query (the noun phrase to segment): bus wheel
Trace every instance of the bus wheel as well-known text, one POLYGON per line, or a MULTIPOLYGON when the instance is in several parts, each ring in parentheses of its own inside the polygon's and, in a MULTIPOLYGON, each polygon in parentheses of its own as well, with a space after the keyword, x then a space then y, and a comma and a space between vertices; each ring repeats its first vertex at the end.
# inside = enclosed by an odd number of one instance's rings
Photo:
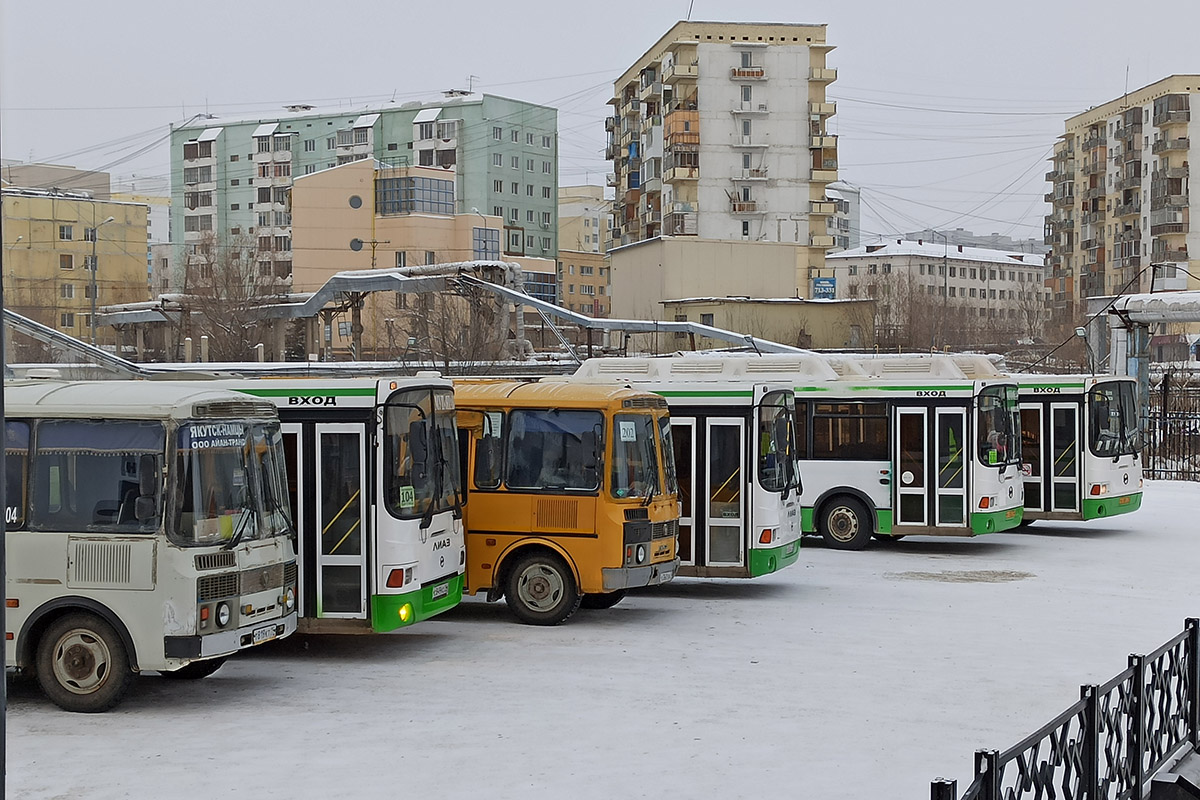
POLYGON ((611 592, 588 594, 584 594, 580 603, 581 608, 594 610, 611 608, 621 601, 626 595, 626 590, 619 590, 611 592))
POLYGON ((580 605, 581 597, 576 587, 572 573, 562 559, 551 553, 533 553, 519 558, 509 572, 505 594, 506 603, 519 620, 526 624, 552 626, 562 623, 572 615, 580 605))
POLYGON ((103 712, 115 706, 128 688, 132 675, 125 646, 112 626, 94 614, 81 612, 69 614, 53 622, 44 633, 38 644, 36 663, 37 678, 42 689, 51 701, 67 711, 90 713, 103 712))
POLYGON ((871 518, 861 502, 851 497, 841 496, 830 500, 822 509, 819 528, 826 544, 833 549, 852 550, 860 550, 866 547, 873 533, 871 518))
POLYGON ((225 656, 201 661, 194 661, 179 669, 161 672, 161 676, 168 679, 187 680, 195 680, 202 679, 216 672, 226 661, 225 656))

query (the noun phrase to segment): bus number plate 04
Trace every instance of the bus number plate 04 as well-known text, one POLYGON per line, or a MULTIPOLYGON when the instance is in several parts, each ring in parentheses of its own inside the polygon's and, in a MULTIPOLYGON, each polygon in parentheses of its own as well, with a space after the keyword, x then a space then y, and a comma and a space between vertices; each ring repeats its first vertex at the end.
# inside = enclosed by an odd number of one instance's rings
POLYGON ((446 597, 448 596, 449 588, 449 583, 443 583, 434 586, 432 590, 432 599, 435 600, 446 597))
POLYGON ((256 645, 276 638, 277 630, 275 625, 270 625, 254 630, 252 634, 252 644, 256 645))

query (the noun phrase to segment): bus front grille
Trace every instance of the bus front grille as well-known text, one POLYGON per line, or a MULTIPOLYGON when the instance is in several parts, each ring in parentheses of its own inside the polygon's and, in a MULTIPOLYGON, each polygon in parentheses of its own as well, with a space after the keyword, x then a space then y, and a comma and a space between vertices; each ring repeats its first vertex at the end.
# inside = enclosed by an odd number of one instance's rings
POLYGON ((284 585, 284 564, 274 564, 272 565, 246 570, 240 573, 240 579, 239 594, 244 595, 252 594, 274 588, 278 588, 284 585))
POLYGON ((230 551, 219 551, 221 552, 201 554, 195 557, 195 567, 197 571, 209 571, 217 569, 226 569, 236 567, 236 555, 230 551))
POLYGON ((232 572, 216 575, 209 575, 201 577, 198 581, 197 588, 198 602, 205 602, 237 595, 239 586, 238 573, 232 572))
POLYGON ((671 537, 675 537, 678 533, 679 520, 671 520, 664 522, 652 523, 651 528, 651 539, 657 539, 671 537))

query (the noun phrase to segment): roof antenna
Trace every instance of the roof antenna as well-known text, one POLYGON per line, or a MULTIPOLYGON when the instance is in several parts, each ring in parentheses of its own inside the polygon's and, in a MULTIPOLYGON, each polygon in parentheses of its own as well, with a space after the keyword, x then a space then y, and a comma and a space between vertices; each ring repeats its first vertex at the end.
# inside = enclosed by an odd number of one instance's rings
POLYGON ((692 9, 694 4, 694 0, 690 0, 689 4, 689 8, 686 20, 689 21, 692 13, 692 9))

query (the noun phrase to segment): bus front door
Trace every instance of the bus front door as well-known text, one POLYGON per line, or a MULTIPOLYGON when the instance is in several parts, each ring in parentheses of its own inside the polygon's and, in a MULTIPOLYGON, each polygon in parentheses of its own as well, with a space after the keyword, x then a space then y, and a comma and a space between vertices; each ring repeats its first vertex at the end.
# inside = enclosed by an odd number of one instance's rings
POLYGON ((739 567, 745 564, 746 499, 745 492, 747 480, 744 421, 738 418, 711 418, 706 420, 706 457, 707 464, 705 485, 706 509, 704 540, 704 555, 706 567, 739 567))
POLYGON ((1081 442, 1078 406, 1072 403, 1051 403, 1050 408, 1051 419, 1050 442, 1050 451, 1052 462, 1052 486, 1050 510, 1056 512, 1075 512, 1080 510, 1079 469, 1079 455, 1081 451, 1081 442))
POLYGON ((896 492, 895 505, 895 527, 915 526, 924 527, 929 525, 927 498, 929 494, 929 457, 927 443, 927 409, 896 407, 894 423, 896 433, 893 457, 896 467, 894 471, 896 492))
POLYGON ((1024 489, 1023 496, 1023 504, 1026 510, 1040 512, 1045 511, 1044 457, 1043 414, 1043 406, 1039 403, 1023 403, 1020 407, 1021 420, 1022 468, 1024 489))
POLYGON ((343 423, 315 424, 316 462, 319 466, 311 496, 315 504, 316 528, 316 613, 319 618, 365 619, 367 613, 366 557, 369 533, 366 496, 368 492, 367 473, 365 462, 365 431, 363 426, 343 423))
POLYGON ((671 416, 671 435, 675 461, 678 473, 680 514, 677 550, 681 566, 691 567, 695 565, 694 545, 695 527, 695 514, 694 501, 697 478, 702 472, 695 460, 696 456, 695 437, 696 436, 696 418, 679 418, 671 416))
POLYGON ((900 407, 895 410, 895 451, 893 455, 896 466, 895 524, 897 528, 913 527, 961 528, 967 524, 967 490, 970 447, 966 437, 966 410, 958 407, 900 407))

